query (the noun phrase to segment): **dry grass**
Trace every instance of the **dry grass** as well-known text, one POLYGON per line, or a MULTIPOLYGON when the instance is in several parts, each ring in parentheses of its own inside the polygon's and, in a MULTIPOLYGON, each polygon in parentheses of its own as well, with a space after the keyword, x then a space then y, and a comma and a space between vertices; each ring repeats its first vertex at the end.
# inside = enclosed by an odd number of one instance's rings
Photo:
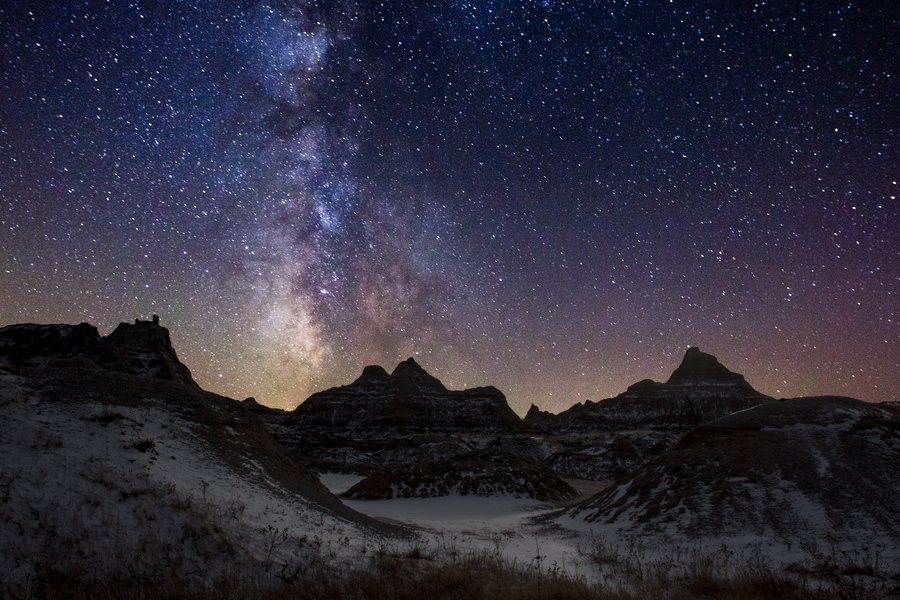
POLYGON ((694 548, 670 547, 665 555, 644 547, 637 540, 620 546, 602 538, 597 538, 591 545, 579 551, 598 568, 602 579, 622 592, 627 591, 623 598, 652 598, 662 600, 712 599, 747 600, 781 599, 790 600, 820 599, 862 600, 884 598, 900 598, 900 572, 891 571, 880 559, 878 553, 844 552, 836 542, 819 546, 811 542, 802 545, 806 557, 784 568, 773 563, 759 547, 750 547, 739 555, 725 546, 711 552, 704 552, 694 548))
POLYGON ((305 554, 283 564, 269 558, 289 537, 288 531, 269 528, 266 559, 252 563, 237 560, 242 548, 236 540, 228 544, 229 530, 222 523, 232 517, 230 510, 242 513, 241 507, 227 509, 177 494, 174 489, 142 489, 159 502, 182 503, 177 508, 190 514, 194 528, 185 532, 181 552, 148 539, 142 544, 140 560, 123 549, 113 561, 119 568, 95 573, 84 570, 89 561, 77 560, 83 546, 78 540, 55 537, 52 551, 36 566, 26 586, 12 586, 0 576, 0 600, 148 600, 165 597, 175 600, 309 600, 313 599, 388 600, 486 599, 497 600, 581 600, 866 600, 900 598, 900 573, 890 573, 876 558, 840 553, 835 547, 807 549, 809 559, 786 570, 773 568, 761 554, 740 560, 724 547, 710 555, 676 548, 666 555, 650 552, 636 543, 619 547, 598 537, 581 555, 600 572, 600 583, 536 565, 514 564, 503 558, 502 543, 494 550, 461 552, 453 543, 440 549, 415 542, 393 544, 387 541, 371 546, 364 563, 337 562, 319 545, 307 544, 305 554), (211 542, 214 550, 193 553, 215 558, 216 565, 186 571, 182 553, 211 542))
POLYGON ((722 577, 714 564, 681 565, 671 579, 591 584, 582 579, 517 567, 490 553, 475 553, 442 562, 416 545, 405 549, 380 549, 372 554, 369 564, 361 568, 339 570, 324 560, 308 564, 302 573, 277 573, 257 582, 237 577, 219 582, 214 589, 205 589, 194 580, 157 579, 138 574, 122 573, 102 583, 81 572, 56 570, 45 564, 26 594, 0 589, 0 600, 147 600, 159 598, 178 600, 310 600, 314 599, 405 600, 470 599, 514 600, 587 599, 606 600, 856 600, 900 597, 898 586, 862 584, 857 579, 825 582, 788 572, 772 573, 760 563, 739 565, 730 577, 722 577))

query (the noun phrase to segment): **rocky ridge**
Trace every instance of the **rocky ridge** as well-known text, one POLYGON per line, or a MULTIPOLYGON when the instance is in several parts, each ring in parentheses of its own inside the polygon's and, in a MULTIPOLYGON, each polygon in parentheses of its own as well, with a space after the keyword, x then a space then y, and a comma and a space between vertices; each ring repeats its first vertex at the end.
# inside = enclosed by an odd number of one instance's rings
POLYGON ((558 473, 566 477, 597 481, 606 481, 615 480, 632 473, 670 447, 678 441, 678 436, 671 432, 645 431, 607 432, 587 439, 582 435, 575 435, 571 439, 563 438, 556 441, 560 448, 545 459, 546 464, 558 473))
POLYGON ((729 371, 714 357, 692 347, 666 383, 643 380, 613 399, 579 405, 557 416, 532 407, 523 422, 511 411, 501 393, 490 387, 453 393, 411 359, 402 363, 390 374, 380 366, 368 366, 354 383, 315 394, 277 425, 279 441, 315 471, 360 474, 367 478, 345 494, 351 498, 426 497, 451 494, 512 494, 556 501, 573 497, 573 491, 560 477, 608 481, 631 475, 678 441, 678 434, 719 417, 773 400, 753 389, 740 374, 729 371))
POLYGON ((497 448, 489 448, 456 455, 443 460, 417 462, 400 467, 379 469, 341 495, 346 498, 367 500, 417 497, 422 498, 444 496, 452 494, 484 496, 508 495, 532 498, 542 501, 569 500, 577 495, 576 491, 555 472, 540 461, 526 460, 497 448))
POLYGON ((301 404, 284 420, 283 425, 297 433, 326 432, 330 434, 360 436, 383 436, 401 433, 445 432, 452 431, 512 433, 525 430, 521 420, 509 406, 503 393, 491 386, 457 391, 449 390, 436 378, 428 373, 411 358, 399 364, 391 374, 379 366, 367 366, 360 377, 350 384, 325 390, 314 394, 301 404))
POLYGON ((390 374, 380 366, 368 366, 354 383, 313 394, 282 422, 280 440, 284 446, 315 470, 361 474, 367 477, 343 495, 348 498, 373 500, 400 497, 431 497, 451 495, 511 495, 549 501, 570 499, 577 493, 555 472, 542 461, 546 454, 535 442, 515 437, 527 431, 520 419, 508 405, 502 393, 491 386, 458 391, 449 390, 411 358, 403 362, 390 374))
POLYGON ((880 536, 900 542, 900 518, 895 508, 896 490, 900 489, 900 410, 841 397, 811 397, 766 404, 713 421, 690 432, 678 444, 615 485, 575 507, 567 518, 589 522, 631 535, 665 534, 686 539, 755 535, 785 540, 822 538, 837 534, 850 540, 854 535, 865 541, 876 527, 880 536))
POLYGON ((100 369, 165 380, 197 387, 188 368, 179 360, 171 342, 168 329, 159 325, 159 319, 155 314, 151 321, 135 320, 134 324, 122 323, 108 336, 101 336, 95 326, 85 323, 77 325, 61 324, 18 324, 0 328, 0 362, 21 367, 100 369))
POLYGON ((625 392, 613 398, 576 405, 557 415, 542 411, 533 405, 523 421, 533 430, 548 433, 615 431, 639 429, 665 430, 686 432, 700 425, 732 413, 775 400, 755 390, 742 376, 727 369, 715 357, 691 347, 685 354, 681 364, 664 384, 647 379, 631 385, 625 392))
POLYGON ((348 473, 361 475, 366 478, 343 495, 347 498, 373 500, 417 497, 421 498, 451 495, 506 496, 527 497, 545 501, 567 500, 577 495, 558 473, 544 462, 549 450, 543 442, 523 436, 432 433, 378 438, 351 439, 346 437, 323 435, 281 438, 282 445, 312 470, 322 473, 348 473))

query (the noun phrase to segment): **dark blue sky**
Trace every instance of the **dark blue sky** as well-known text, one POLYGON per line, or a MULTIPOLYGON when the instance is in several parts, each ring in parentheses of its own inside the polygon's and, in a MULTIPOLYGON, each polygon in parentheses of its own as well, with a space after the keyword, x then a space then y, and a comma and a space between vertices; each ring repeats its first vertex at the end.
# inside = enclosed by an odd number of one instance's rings
POLYGON ((898 399, 895 382, 900 362, 900 203, 899 8, 832 4, 830 9, 781 3, 505 2, 209 2, 88 2, 60 5, 13 2, 0 7, 0 228, 0 323, 92 321, 105 334, 120 321, 159 313, 183 359, 206 389, 291 408, 315 389, 350 382, 369 363, 390 369, 410 355, 451 388, 495 384, 521 414, 533 403, 556 412, 576 402, 615 395, 640 378, 666 379, 688 346, 699 346, 773 396, 835 393, 871 400, 898 399))

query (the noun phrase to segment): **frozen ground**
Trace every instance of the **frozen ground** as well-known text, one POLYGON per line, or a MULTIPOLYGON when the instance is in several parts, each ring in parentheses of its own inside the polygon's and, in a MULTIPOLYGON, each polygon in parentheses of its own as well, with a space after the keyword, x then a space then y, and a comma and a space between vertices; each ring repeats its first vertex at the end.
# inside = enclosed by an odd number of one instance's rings
MULTIPOLYGON (((654 532, 646 529, 637 533, 627 530, 628 515, 613 523, 590 522, 570 510, 573 504, 611 486, 611 482, 568 481, 583 495, 567 505, 510 497, 449 496, 436 498, 408 498, 369 501, 345 500, 345 504, 357 511, 387 522, 400 523, 420 533, 416 543, 441 552, 485 552, 526 568, 569 575, 589 582, 631 585, 656 581, 665 586, 666 577, 681 578, 695 576, 698 571, 731 578, 747 572, 772 573, 786 569, 825 584, 834 572, 855 573, 872 584, 897 578, 897 548, 882 539, 875 524, 864 525, 871 532, 866 543, 839 535, 814 537, 750 532, 738 533, 722 531, 720 535, 682 536, 671 522, 660 522, 654 532)), ((360 475, 324 474, 320 480, 337 495, 361 479, 360 475)), ((812 512, 799 495, 788 499, 796 510, 812 512)), ((613 493, 625 493, 629 482, 624 482, 613 493)), ((697 496, 707 495, 707 490, 696 489, 697 496)))
POLYGON ((328 488, 333 494, 338 495, 348 490, 354 485, 366 477, 354 474, 332 473, 324 473, 319 476, 320 482, 328 488))
MULTIPOLYGON (((578 575, 589 575, 592 570, 586 557, 578 549, 589 542, 589 537, 545 524, 539 518, 560 510, 562 504, 537 501, 510 496, 490 497, 452 495, 435 498, 403 498, 387 500, 344 500, 345 504, 354 510, 387 522, 396 523, 415 529, 421 534, 416 543, 422 543, 437 552, 483 552, 504 557, 515 564, 578 575)), ((360 480, 361 476, 338 474, 323 474, 320 480, 336 494, 347 489, 360 480)))
MULTIPOLYGON (((183 391, 163 382, 143 389, 128 405, 116 402, 117 391, 91 398, 74 388, 61 393, 55 384, 0 372, 0 580, 6 585, 26 585, 53 572, 84 572, 101 579, 114 574, 137 579, 191 581, 203 587, 227 577, 289 577, 316 567, 316 562, 359 564, 365 561, 360 548, 382 544, 398 532, 364 517, 358 519, 310 478, 308 483, 278 447, 266 445, 267 435, 241 425, 242 412, 236 401, 214 401, 204 406, 205 395, 178 404, 163 396, 167 390, 183 391)), ((117 374, 102 383, 126 384, 137 379, 117 374)))
MULTIPOLYGON (((0 370, 0 573, 3 585, 28 584, 57 570, 127 578, 161 589, 188 581, 204 589, 222 579, 291 580, 372 564, 373 555, 417 556, 413 548, 442 561, 476 553, 502 559, 535 572, 564 574, 596 582, 680 578, 698 565, 713 565, 722 574, 754 558, 780 567, 805 561, 810 568, 846 572, 872 563, 866 546, 802 548, 803 540, 769 536, 712 536, 686 542, 670 524, 660 523, 656 535, 646 527, 639 534, 560 512, 566 505, 512 497, 456 496, 341 502, 329 493, 346 491, 361 478, 355 475, 325 474, 319 480, 288 457, 237 402, 162 382, 140 382, 129 376, 103 373, 68 379, 65 373, 26 377, 0 370), (91 377, 97 378, 90 387, 77 387, 91 377), (135 384, 125 395, 122 385, 135 384)), ((878 564, 897 557, 882 550, 873 572, 895 574, 878 564)), ((604 485, 574 482, 586 496, 604 485)), ((609 493, 625 494, 625 484, 609 493)))

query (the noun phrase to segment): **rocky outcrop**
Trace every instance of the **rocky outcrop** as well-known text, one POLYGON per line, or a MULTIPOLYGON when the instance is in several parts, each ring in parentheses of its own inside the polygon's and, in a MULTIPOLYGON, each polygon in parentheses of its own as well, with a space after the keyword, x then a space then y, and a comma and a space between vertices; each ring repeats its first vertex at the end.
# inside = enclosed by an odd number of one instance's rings
POLYGON ((160 325, 158 317, 154 315, 151 321, 135 320, 134 324, 121 323, 112 333, 104 337, 100 336, 96 327, 87 323, 77 325, 59 324, 44 325, 30 324, 11 325, 0 329, 0 361, 20 367, 59 368, 81 368, 100 369, 165 380, 196 386, 189 369, 180 362, 171 343, 168 329, 160 325))
MULTIPOLYGON (((317 473, 347 473, 367 476, 379 470, 381 466, 377 453, 377 449, 352 439, 330 435, 326 433, 300 436, 283 435, 286 429, 282 427, 274 436, 281 446, 303 464, 317 473)), ((274 429, 269 425, 270 430, 274 429)))
POLYGON ((523 419, 524 424, 534 431, 550 432, 555 427, 557 420, 557 415, 549 412, 540 410, 535 404, 532 404, 523 419))
POLYGON ((296 408, 284 421, 285 426, 297 432, 324 432, 337 435, 368 436, 385 436, 403 433, 446 432, 516 432, 524 429, 521 420, 508 405, 504 395, 494 387, 482 387, 458 391, 449 390, 437 379, 429 374, 411 358, 401 363, 390 375, 380 366, 367 366, 359 378, 349 385, 333 388, 314 394, 296 408))
POLYGON ((670 432, 646 431, 631 431, 606 434, 589 440, 565 440, 568 447, 554 453, 547 457, 546 464, 565 477, 599 481, 615 480, 633 473, 652 459, 678 442, 678 436, 670 432))
POLYGON ((535 431, 550 432, 579 432, 645 429, 687 431, 712 420, 774 400, 752 388, 742 375, 728 370, 715 357, 691 347, 686 353, 681 364, 664 384, 647 379, 632 385, 623 393, 613 398, 597 402, 587 401, 557 415, 543 412, 534 407, 526 416, 525 423, 535 431))
POLYGON ((344 493, 343 497, 355 499, 423 498, 445 496, 452 494, 486 496, 508 495, 531 498, 541 501, 559 501, 574 498, 578 493, 556 473, 540 462, 530 460, 492 447, 442 461, 416 463, 400 467, 379 469, 344 493))
POLYGON ((814 397, 771 403, 719 419, 697 428, 630 478, 580 504, 568 517, 610 527, 631 535, 658 532, 690 538, 756 535, 790 539, 857 536, 864 540, 885 535, 900 544, 900 515, 896 510, 896 490, 900 489, 900 411, 843 397, 814 397))

